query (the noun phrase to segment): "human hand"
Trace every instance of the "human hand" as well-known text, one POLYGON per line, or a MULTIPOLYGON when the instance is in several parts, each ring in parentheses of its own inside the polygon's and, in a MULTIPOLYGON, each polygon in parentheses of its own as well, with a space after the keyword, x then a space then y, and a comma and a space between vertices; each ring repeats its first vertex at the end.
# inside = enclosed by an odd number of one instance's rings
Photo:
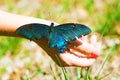
POLYGON ((60 54, 59 56, 58 53, 58 52, 56 48, 49 48, 49 44, 45 44, 49 42, 44 38, 39 41, 38 40, 34 40, 37 44, 43 48, 47 53, 57 64, 61 66, 58 61, 57 57, 55 56, 57 55, 61 62, 63 66, 75 66, 86 67, 90 66, 95 62, 96 58, 100 55, 101 49, 101 42, 99 42, 97 41, 98 37, 95 33, 94 35, 91 36, 90 41, 88 40, 87 36, 83 36, 82 38, 78 39, 77 39, 73 42, 68 45, 67 48, 68 48, 65 52, 60 54))

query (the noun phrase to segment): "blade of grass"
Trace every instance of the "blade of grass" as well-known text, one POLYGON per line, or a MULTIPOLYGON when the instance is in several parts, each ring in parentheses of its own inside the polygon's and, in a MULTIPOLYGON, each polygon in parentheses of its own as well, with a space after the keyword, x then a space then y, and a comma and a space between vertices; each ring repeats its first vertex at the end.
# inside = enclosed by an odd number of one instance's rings
POLYGON ((82 74, 82 70, 79 66, 77 69, 77 80, 81 80, 82 74))
POLYGON ((52 72, 52 74, 54 78, 54 80, 57 80, 57 78, 53 70, 51 65, 50 64, 50 68, 52 72))
POLYGON ((64 75, 65 80, 70 80, 69 74, 68 74, 67 70, 63 67, 62 63, 59 59, 57 55, 55 55, 57 59, 60 66, 62 66, 61 69, 62 67, 62 71, 64 75))
POLYGON ((99 76, 106 62, 109 58, 111 54, 115 51, 116 45, 116 43, 114 43, 113 47, 112 47, 106 56, 99 70, 97 76, 97 80, 99 76))
POLYGON ((89 66, 86 70, 86 78, 85 76, 86 79, 84 80, 92 80, 89 75, 89 66))
POLYGON ((98 40, 102 40, 103 37, 108 28, 106 25, 107 25, 107 21, 103 26, 104 26, 104 28, 101 35, 100 36, 98 40))
POLYGON ((112 72, 110 72, 106 74, 98 79, 99 80, 101 80, 106 77, 110 75, 112 72))

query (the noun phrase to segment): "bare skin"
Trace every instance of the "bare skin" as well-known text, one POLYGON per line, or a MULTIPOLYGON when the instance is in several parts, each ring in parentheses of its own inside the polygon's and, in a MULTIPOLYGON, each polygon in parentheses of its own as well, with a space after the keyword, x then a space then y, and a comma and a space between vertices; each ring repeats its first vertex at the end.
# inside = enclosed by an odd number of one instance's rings
MULTIPOLYGON (((67 46, 68 49, 63 53, 62 53, 58 56, 58 52, 56 48, 49 48, 49 44, 47 40, 44 38, 43 38, 40 40, 32 40, 34 41, 47 52, 48 55, 59 65, 58 61, 58 57, 60 60, 63 64, 63 66, 75 66, 86 67, 90 66, 94 63, 96 59, 99 55, 101 51, 101 42, 97 42, 98 36, 99 35, 93 34, 90 39, 89 41, 87 37, 88 36, 83 36, 83 37, 78 39, 78 38, 75 39, 77 40, 71 43, 67 46), (77 44, 76 46, 73 44, 77 44)), ((0 11, 0 35, 3 36, 20 37, 22 38, 22 36, 18 35, 15 33, 16 29, 25 24, 32 23, 39 23, 43 24, 50 25, 52 21, 42 20, 44 19, 39 19, 31 17, 19 15, 14 14, 5 12, 4 11, 0 11)), ((56 24, 57 26, 57 23, 56 24)))

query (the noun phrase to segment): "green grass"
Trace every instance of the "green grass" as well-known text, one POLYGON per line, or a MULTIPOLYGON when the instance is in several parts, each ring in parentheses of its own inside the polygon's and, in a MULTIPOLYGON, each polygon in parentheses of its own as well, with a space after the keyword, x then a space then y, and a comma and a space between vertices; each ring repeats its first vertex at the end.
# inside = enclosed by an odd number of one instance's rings
POLYGON ((105 76, 100 77, 100 74, 102 70, 105 65, 105 64, 113 53, 116 49, 116 44, 115 42, 113 46, 107 54, 105 58, 104 59, 103 63, 102 63, 100 68, 96 77, 96 80, 100 80, 111 74, 111 72, 108 72, 110 73, 103 75, 105 76))
POLYGON ((0 78, 1 76, 1 75, 5 73, 6 71, 6 70, 5 66, 0 66, 0 78))
POLYGON ((6 52, 10 52, 11 54, 15 54, 19 51, 20 47, 19 47, 21 40, 17 38, 13 38, 5 37, 1 37, 0 40, 0 58, 2 58, 5 54, 6 52))
POLYGON ((81 75, 82 69, 83 68, 78 67, 76 71, 77 73, 77 80, 81 80, 82 74, 81 75))

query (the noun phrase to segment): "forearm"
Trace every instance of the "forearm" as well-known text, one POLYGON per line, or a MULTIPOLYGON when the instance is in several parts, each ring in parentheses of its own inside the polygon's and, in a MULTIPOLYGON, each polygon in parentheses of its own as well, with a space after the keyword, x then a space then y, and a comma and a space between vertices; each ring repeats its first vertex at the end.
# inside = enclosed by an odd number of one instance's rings
POLYGON ((16 36, 20 36, 15 33, 15 32, 17 28, 25 24, 34 23, 39 23, 49 25, 51 24, 51 21, 47 21, 42 19, 39 19, 31 17, 23 16, 9 13, 2 11, 0 11, 0 35, 3 36, 11 36, 15 37, 16 36))

